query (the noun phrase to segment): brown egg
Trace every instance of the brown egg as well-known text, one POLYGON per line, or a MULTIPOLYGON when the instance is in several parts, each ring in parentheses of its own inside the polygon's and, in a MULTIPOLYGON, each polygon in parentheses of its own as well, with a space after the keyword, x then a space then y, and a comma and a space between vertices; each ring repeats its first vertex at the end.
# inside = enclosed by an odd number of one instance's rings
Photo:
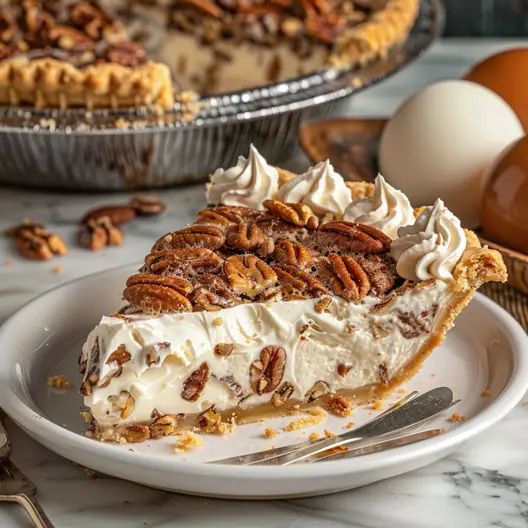
POLYGON ((484 192, 481 211, 481 223, 485 237, 506 247, 528 254, 528 136, 524 136, 509 147, 497 158, 490 170, 488 182, 484 192))
POLYGON ((476 64, 465 74, 464 79, 478 83, 492 90, 504 99, 514 110, 523 124, 524 129, 528 132, 528 47, 507 50, 491 56, 476 64))

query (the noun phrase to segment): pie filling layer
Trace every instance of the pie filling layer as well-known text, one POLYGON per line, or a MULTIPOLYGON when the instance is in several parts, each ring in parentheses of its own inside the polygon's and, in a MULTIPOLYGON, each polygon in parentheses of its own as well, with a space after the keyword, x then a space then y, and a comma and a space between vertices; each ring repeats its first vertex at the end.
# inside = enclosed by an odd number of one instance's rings
POLYGON ((481 247, 473 233, 461 229, 459 221, 440 201, 415 213, 405 195, 379 177, 374 184, 346 184, 326 161, 297 176, 274 168, 252 147, 248 159, 241 157, 235 167, 213 173, 207 188, 207 199, 213 206, 199 212, 195 223, 159 238, 139 272, 128 279, 122 296, 129 304, 117 314, 103 318, 89 336, 79 361, 83 378, 81 391, 90 410, 90 432, 99 439, 133 442, 174 432, 179 427, 207 426, 222 415, 238 420, 252 420, 267 414, 283 414, 296 404, 319 405, 338 395, 354 396, 355 403, 371 400, 412 376, 430 352, 441 343, 455 319, 482 282, 507 279, 503 261, 497 252, 481 247))

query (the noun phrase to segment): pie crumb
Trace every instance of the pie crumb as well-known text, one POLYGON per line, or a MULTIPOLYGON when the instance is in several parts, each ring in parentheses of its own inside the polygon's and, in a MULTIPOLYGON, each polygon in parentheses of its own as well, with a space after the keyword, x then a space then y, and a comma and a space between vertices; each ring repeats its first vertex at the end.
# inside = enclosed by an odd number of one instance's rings
POLYGON ((264 436, 269 439, 274 438, 278 434, 276 430, 275 429, 271 427, 268 427, 264 429, 264 436))
POLYGON ((453 413, 448 419, 451 423, 457 423, 462 422, 466 420, 466 418, 465 416, 460 414, 457 412, 453 413))
POLYGON ((57 375, 48 377, 48 386, 58 390, 64 391, 70 389, 71 385, 70 381, 63 375, 57 375))
POLYGON ((327 429, 324 429, 324 434, 326 437, 327 438, 334 438, 336 436, 335 433, 332 432, 327 429))
POLYGON ((352 413, 352 407, 350 401, 344 397, 339 395, 336 395, 329 398, 327 405, 329 410, 334 414, 338 416, 345 417, 349 417, 352 413))
POLYGON ((481 397, 487 397, 491 396, 491 393, 489 389, 487 388, 485 388, 481 393, 481 397))
POLYGON ((345 427, 348 429, 353 429, 355 427, 355 423, 353 422, 348 422, 345 427))
POLYGON ((320 437, 319 433, 315 432, 312 432, 308 437, 311 442, 316 441, 320 439, 320 437))
POLYGON ((287 431, 287 432, 297 430, 316 425, 320 424, 325 418, 327 414, 321 407, 314 407, 314 408, 307 410, 308 415, 296 419, 288 423, 282 430, 287 431))
POLYGON ((382 410, 383 406, 383 400, 380 399, 376 399, 373 403, 372 405, 372 409, 377 410, 382 410))
POLYGON ((173 453, 179 453, 195 449, 201 447, 203 443, 202 439, 194 433, 190 431, 182 432, 181 436, 178 440, 175 447, 173 449, 173 453))
POLYGON ((7 258, 3 261, 3 265, 6 267, 12 266, 13 264, 13 260, 9 258, 7 258))
POLYGON ((61 274, 64 272, 64 268, 62 264, 58 264, 52 268, 52 272, 57 274, 61 274))

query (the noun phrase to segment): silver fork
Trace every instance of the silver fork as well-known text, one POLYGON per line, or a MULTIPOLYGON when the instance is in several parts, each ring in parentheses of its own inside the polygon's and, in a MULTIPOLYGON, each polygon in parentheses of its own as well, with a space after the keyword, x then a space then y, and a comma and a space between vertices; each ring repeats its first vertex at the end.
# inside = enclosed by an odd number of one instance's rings
POLYGON ((54 528, 51 522, 42 509, 36 498, 37 489, 34 485, 18 468, 9 458, 11 453, 11 447, 4 424, 0 418, 0 501, 7 502, 15 502, 21 505, 24 509, 36 528, 54 528))

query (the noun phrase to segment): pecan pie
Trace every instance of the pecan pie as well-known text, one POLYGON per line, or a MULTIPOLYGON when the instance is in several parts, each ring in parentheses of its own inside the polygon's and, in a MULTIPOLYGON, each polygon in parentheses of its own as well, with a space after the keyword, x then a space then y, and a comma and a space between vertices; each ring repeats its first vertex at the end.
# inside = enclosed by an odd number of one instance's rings
MULTIPOLYGON (((415 216, 406 197, 379 177, 369 195, 354 199, 355 190, 338 183, 340 176, 327 166, 295 177, 262 199, 259 209, 219 203, 199 212, 194 223, 158 238, 140 271, 128 279, 122 295, 128 305, 116 315, 104 317, 86 340, 79 363, 83 374, 82 392, 93 419, 91 429, 98 438, 121 441, 138 437, 127 433, 130 428, 144 427, 150 438, 207 422, 203 413, 211 412, 220 420, 234 416, 241 422, 289 412, 296 406, 324 405, 345 417, 350 413, 349 403, 372 401, 410 377, 439 343, 481 283, 506 280, 505 266, 498 252, 481 247, 474 233, 461 229, 459 221, 439 200, 415 216), (170 417, 171 428, 158 427, 162 416, 170 417), (282 202, 283 195, 297 196, 297 202, 282 202), (308 204, 316 201, 321 206, 319 216, 308 204), (347 196, 350 202, 340 217, 338 212, 347 196), (310 191, 311 178, 317 181, 316 190, 310 191), (333 206, 336 212, 330 221, 326 218, 333 206), (360 214, 364 223, 357 223, 353 217, 360 214)), ((252 164, 260 179, 277 177, 274 167, 252 164)), ((240 188, 235 179, 231 180, 233 188, 240 188)))
POLYGON ((294 0, 266 2, 259 0, 239 2, 220 0, 167 1, 81 0, 6 0, 0 4, 0 104, 18 105, 29 104, 38 108, 79 106, 88 108, 152 106, 167 109, 173 106, 175 86, 179 90, 191 89, 202 93, 246 87, 250 76, 252 85, 273 82, 327 66, 342 67, 359 64, 382 56, 392 47, 405 39, 416 17, 419 0, 294 0), (171 73, 178 82, 174 85, 171 80, 171 73), (248 67, 254 73, 247 77, 248 67))

